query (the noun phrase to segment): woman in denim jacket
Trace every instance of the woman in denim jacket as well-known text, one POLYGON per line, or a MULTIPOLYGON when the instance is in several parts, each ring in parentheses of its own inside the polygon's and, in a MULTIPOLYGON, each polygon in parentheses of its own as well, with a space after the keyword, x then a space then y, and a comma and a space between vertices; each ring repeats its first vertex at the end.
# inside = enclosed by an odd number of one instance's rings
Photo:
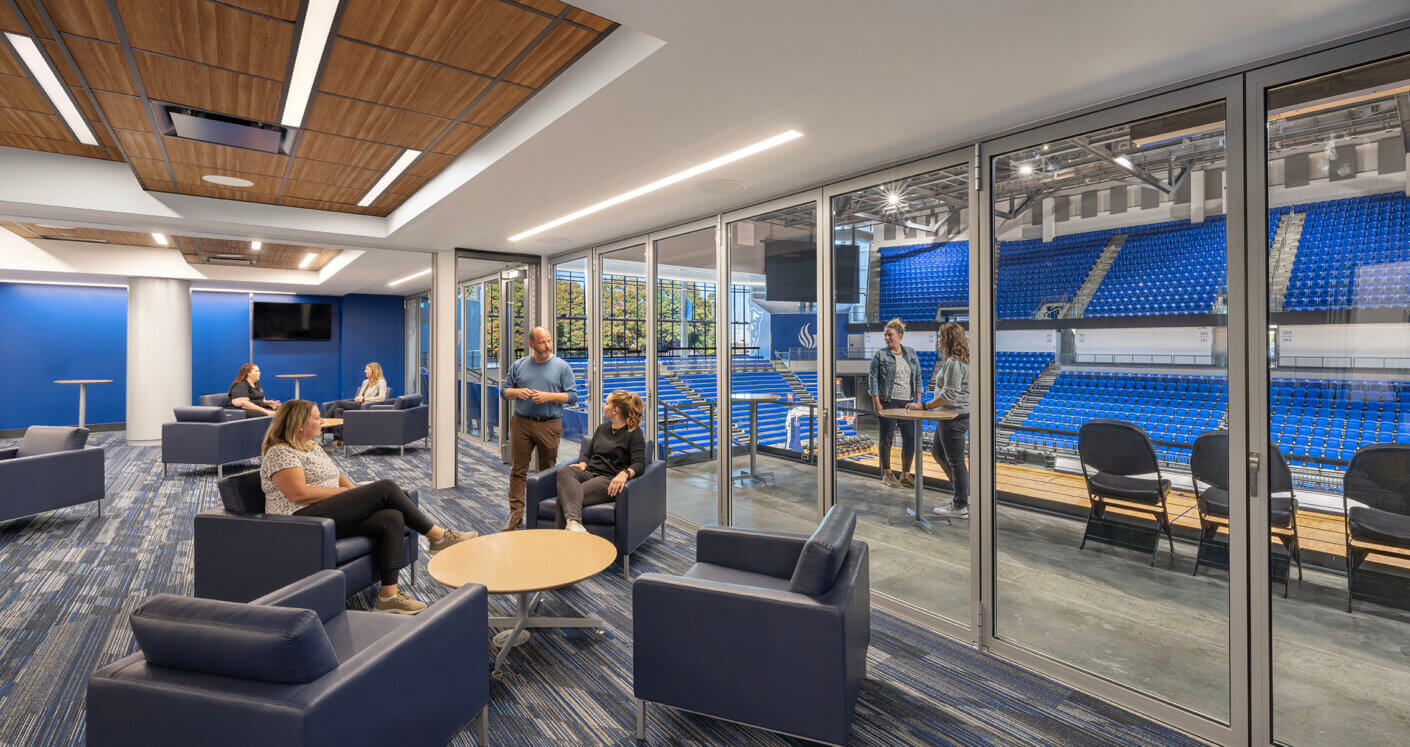
MULTIPOLYGON (((868 392, 872 396, 874 408, 877 413, 885 409, 907 407, 922 391, 921 368, 915 350, 900 344, 906 327, 898 317, 887 323, 884 330, 885 347, 877 351, 871 359, 868 377, 868 392)), ((899 424, 897 419, 878 416, 880 430, 878 447, 883 483, 890 487, 914 487, 914 479, 910 472, 916 448, 914 428, 900 426, 903 445, 902 468, 898 474, 889 468, 893 435, 899 424)))

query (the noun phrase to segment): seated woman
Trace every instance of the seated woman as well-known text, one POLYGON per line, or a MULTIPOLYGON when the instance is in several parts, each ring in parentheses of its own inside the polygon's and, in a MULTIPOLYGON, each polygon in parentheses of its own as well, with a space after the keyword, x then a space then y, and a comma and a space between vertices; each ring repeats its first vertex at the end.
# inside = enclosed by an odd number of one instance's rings
POLYGON ((617 389, 609 395, 603 405, 603 419, 607 421, 597 428, 579 462, 562 467, 557 474, 558 497, 563 520, 570 531, 587 532, 582 523, 583 506, 607 502, 620 493, 628 480, 642 473, 645 467, 645 439, 640 427, 643 409, 642 399, 633 393, 617 389))
POLYGON ((246 417, 259 417, 272 414, 281 405, 279 401, 266 399, 260 380, 261 373, 259 367, 252 363, 246 363, 240 368, 236 379, 228 390, 229 406, 246 410, 246 417))
POLYGON ((427 606, 400 592, 397 582, 403 552, 404 528, 408 526, 428 538, 430 556, 478 534, 446 530, 432 523, 394 482, 386 479, 359 486, 340 474, 333 460, 316 444, 323 422, 313 402, 292 399, 279 408, 264 438, 260 469, 261 483, 266 499, 265 512, 271 514, 327 517, 334 521, 336 537, 369 536, 378 540, 377 559, 382 585, 375 610, 399 614, 416 614, 427 606))
MULTIPOLYGON (((327 403, 320 409, 323 418, 342 418, 345 411, 360 409, 365 403, 386 401, 389 393, 389 388, 379 363, 371 362, 364 367, 365 380, 359 386, 356 396, 352 399, 339 400, 327 403)), ((338 426, 333 429, 336 445, 342 445, 342 427, 338 426)))

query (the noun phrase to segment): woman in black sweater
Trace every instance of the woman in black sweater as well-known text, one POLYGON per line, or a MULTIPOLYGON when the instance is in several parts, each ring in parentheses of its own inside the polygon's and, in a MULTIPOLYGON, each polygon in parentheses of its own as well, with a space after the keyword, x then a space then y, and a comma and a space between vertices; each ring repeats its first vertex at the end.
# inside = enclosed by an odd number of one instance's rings
POLYGON ((633 393, 617 389, 608 396, 603 406, 604 423, 597 428, 579 461, 559 469, 557 476, 558 496, 563 518, 569 531, 586 532, 581 520, 583 506, 608 502, 620 493, 628 480, 640 474, 645 469, 645 439, 640 427, 643 409, 642 399, 633 393))

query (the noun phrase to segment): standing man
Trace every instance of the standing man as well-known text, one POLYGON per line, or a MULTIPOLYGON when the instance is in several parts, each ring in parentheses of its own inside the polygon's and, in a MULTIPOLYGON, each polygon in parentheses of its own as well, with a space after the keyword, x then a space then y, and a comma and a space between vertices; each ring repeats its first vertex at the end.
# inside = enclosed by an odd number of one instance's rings
POLYGON ((509 491, 510 514, 501 531, 508 531, 519 527, 524 518, 526 482, 531 455, 537 449, 539 470, 555 466, 562 429, 562 407, 577 403, 576 384, 569 364, 553 354, 551 334, 543 327, 534 327, 529 333, 528 344, 532 354, 514 361, 503 381, 502 396, 514 401, 514 412, 510 424, 511 473, 509 491))

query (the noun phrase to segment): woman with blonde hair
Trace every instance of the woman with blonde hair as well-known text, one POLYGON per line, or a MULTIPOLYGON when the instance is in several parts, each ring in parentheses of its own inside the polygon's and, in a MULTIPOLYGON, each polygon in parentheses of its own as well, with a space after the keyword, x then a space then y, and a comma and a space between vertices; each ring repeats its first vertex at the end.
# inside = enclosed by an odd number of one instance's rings
POLYGON ((557 484, 560 512, 560 526, 576 532, 587 532, 582 523, 583 506, 608 502, 620 493, 628 480, 642 473, 645 468, 645 441, 641 426, 643 403, 639 395, 623 390, 610 392, 604 403, 602 413, 605 422, 597 428, 578 462, 558 469, 557 484))
POLYGON ((931 384, 936 393, 934 399, 919 405, 907 405, 909 409, 939 410, 956 413, 955 419, 940 421, 932 448, 932 455, 946 473, 953 487, 953 501, 949 507, 938 506, 934 510, 935 514, 948 518, 969 519, 968 501, 969 481, 966 459, 966 435, 969 423, 969 374, 970 352, 964 329, 954 321, 941 326, 937 340, 937 354, 940 364, 935 367, 931 384))
POLYGON ((898 420, 880 416, 881 410, 907 407, 921 392, 921 369, 918 357, 913 349, 900 343, 905 331, 905 325, 898 317, 885 324, 883 335, 886 345, 874 354, 870 363, 868 379, 868 391, 873 400, 874 411, 878 413, 879 429, 878 450, 883 483, 889 487, 914 487, 914 480, 910 472, 916 446, 913 428, 900 425, 903 446, 902 453, 902 467, 898 475, 889 468, 893 435, 899 424, 898 420))
MULTIPOLYGON (((385 401, 389 394, 389 388, 378 362, 369 362, 364 369, 365 380, 360 385, 354 398, 340 400, 324 403, 321 409, 321 416, 325 418, 342 418, 345 411, 360 409, 367 403, 385 401)), ((341 446, 342 436, 342 427, 338 426, 333 429, 336 444, 341 446)))
POLYGON ((260 469, 261 485, 266 498, 265 514, 327 517, 333 520, 337 539, 365 535, 377 540, 377 562, 383 587, 373 609, 398 614, 416 614, 427 606, 399 591, 397 580, 403 553, 404 527, 409 527, 428 538, 430 556, 478 534, 446 530, 432 523, 393 481, 385 479, 358 486, 340 473, 335 463, 316 443, 322 428, 321 416, 311 401, 293 400, 281 405, 264 437, 260 469))

